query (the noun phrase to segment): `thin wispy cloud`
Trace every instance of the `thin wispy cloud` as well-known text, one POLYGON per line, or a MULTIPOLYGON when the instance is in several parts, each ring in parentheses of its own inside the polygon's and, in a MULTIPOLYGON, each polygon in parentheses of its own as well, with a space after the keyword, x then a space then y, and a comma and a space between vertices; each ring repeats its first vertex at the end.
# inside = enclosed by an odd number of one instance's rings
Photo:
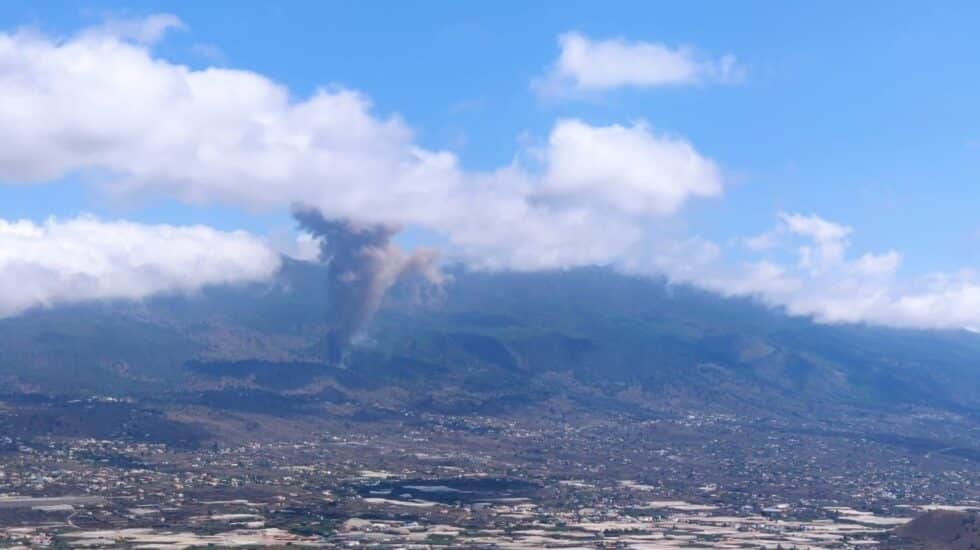
POLYGON ((144 45, 152 45, 162 40, 169 32, 187 30, 187 26, 177 15, 166 13, 160 13, 142 17, 124 17, 111 15, 106 18, 105 22, 100 25, 90 28, 86 32, 92 35, 105 35, 132 41, 144 45))
POLYGON ((687 46, 673 47, 659 43, 614 39, 594 40, 578 32, 568 32, 558 38, 560 52, 558 58, 546 74, 532 82, 532 86, 541 96, 566 97, 601 92, 625 87, 650 88, 669 86, 686 86, 709 83, 730 83, 742 81, 745 72, 731 53, 715 58, 708 57, 687 46))

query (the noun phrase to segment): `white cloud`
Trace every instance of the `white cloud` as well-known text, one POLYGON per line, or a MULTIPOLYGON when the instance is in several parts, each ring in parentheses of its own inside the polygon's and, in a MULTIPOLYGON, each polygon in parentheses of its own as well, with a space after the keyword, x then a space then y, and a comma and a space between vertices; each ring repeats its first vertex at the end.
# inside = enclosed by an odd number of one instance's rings
POLYGON ((731 82, 741 80, 744 70, 737 65, 733 55, 727 54, 716 60, 705 58, 690 48, 681 46, 674 48, 658 43, 642 42, 632 42, 621 39, 593 40, 581 33, 569 32, 559 36, 560 54, 550 71, 532 84, 542 95, 559 96, 580 93, 596 92, 628 86, 639 87, 655 87, 673 85, 690 85, 708 82, 731 82))
POLYGON ((842 261, 844 252, 849 244, 847 239, 851 232, 851 228, 825 220, 815 215, 787 214, 780 214, 784 230, 795 235, 801 236, 809 239, 809 243, 798 248, 800 266, 815 271, 822 271, 833 267, 842 261))
POLYGON ((881 254, 866 253, 856 260, 854 264, 855 270, 861 274, 869 277, 890 275, 895 273, 902 263, 902 255, 896 251, 892 250, 881 254))
MULTIPOLYGON (((61 41, 26 33, 0 35, 0 181, 21 184, 46 182, 81 172, 111 193, 158 194, 193 203, 217 202, 277 210, 299 201, 316 207, 329 216, 418 227, 444 238, 450 254, 477 268, 524 270, 607 264, 640 273, 657 273, 727 295, 754 296, 765 303, 826 322, 865 322, 914 327, 980 327, 980 274, 968 271, 905 281, 897 278, 903 257, 896 251, 849 256, 851 228, 812 215, 782 214, 775 229, 740 243, 758 258, 734 262, 719 245, 697 238, 673 238, 658 232, 665 219, 693 199, 720 195, 723 185, 719 169, 684 139, 656 134, 644 124, 595 126, 573 119, 558 121, 538 153, 539 164, 514 163, 489 172, 464 171, 455 154, 418 147, 411 129, 396 116, 375 116, 367 98, 355 91, 327 87, 302 100, 291 97, 286 88, 257 73, 226 69, 193 70, 154 57, 146 44, 157 32, 136 33, 100 30, 61 41)), ((0 238, 0 290, 0 315, 35 306, 100 298, 138 299, 155 293, 191 291, 205 285, 264 279, 276 268, 277 256, 247 235, 222 233, 206 228, 172 228, 85 219, 41 224, 3 222, 0 238)), ((625 72, 602 76, 582 68, 572 84, 595 90, 612 85, 651 85, 658 80, 625 72)), ((702 62, 702 68, 660 80, 677 83, 704 81, 720 74, 702 62)), ((651 48, 621 43, 600 52, 643 52, 652 60, 651 48)), ((308 258, 313 250, 309 242, 298 242, 292 252, 308 258)), ((583 38, 588 60, 595 45, 583 38)), ((681 59, 698 59, 667 48, 681 59)))
POLYGON ((698 154, 688 142, 678 139, 656 136, 643 124, 627 127, 619 126, 593 127, 576 120, 559 121, 550 135, 547 152, 547 172, 544 179, 544 191, 551 194, 578 197, 589 202, 599 201, 629 214, 673 214, 688 198, 717 196, 722 192, 722 178, 714 163, 698 154))
POLYGON ((945 329, 980 328, 980 273, 968 269, 954 274, 938 273, 922 277, 904 279, 897 277, 903 256, 895 250, 848 257, 850 228, 813 215, 781 214, 778 226, 763 234, 765 245, 753 250, 764 256, 735 262, 712 243, 701 240, 698 246, 690 249, 676 248, 673 256, 660 255, 629 266, 632 271, 665 273, 671 280, 690 284, 728 296, 751 296, 770 306, 782 308, 791 315, 806 316, 825 323, 866 323, 897 327, 945 329), (714 247, 717 254, 706 255, 699 251, 714 247), (797 261, 780 260, 788 254, 797 261))
POLYGON ((292 98, 285 87, 255 72, 226 69, 195 70, 155 58, 147 47, 103 32, 85 32, 64 41, 24 33, 0 34, 0 158, 0 180, 12 183, 45 182, 73 173, 87 174, 111 193, 159 194, 193 203, 225 202, 255 208, 281 208, 297 201, 317 207, 328 216, 423 227, 444 236, 454 254, 480 267, 528 269, 614 263, 640 244, 645 221, 639 216, 672 214, 689 198, 719 194, 722 185, 717 169, 684 140, 657 136, 643 125, 594 127, 578 120, 556 124, 538 167, 516 163, 487 173, 466 172, 452 153, 419 148, 409 127, 397 117, 376 117, 366 96, 348 89, 324 88, 305 99, 292 98))
POLYGON ((758 252, 772 249, 778 246, 779 233, 775 231, 767 231, 756 235, 740 239, 740 243, 747 249, 758 252))
POLYGON ((844 241, 852 232, 851 228, 823 219, 815 215, 790 214, 782 213, 780 217, 787 230, 795 234, 808 237, 818 244, 831 244, 844 241))
POLYGON ((279 256, 259 240, 243 232, 224 232, 202 226, 143 225, 124 221, 102 221, 90 216, 66 220, 50 219, 41 224, 25 221, 0 220, 0 317, 15 315, 31 308, 96 300, 138 300, 157 294, 194 292, 208 285, 235 284, 266 280, 279 269, 279 256))
POLYGON ((304 231, 296 234, 292 242, 283 251, 283 253, 295 259, 305 261, 316 261, 320 259, 321 245, 321 239, 313 234, 304 231))

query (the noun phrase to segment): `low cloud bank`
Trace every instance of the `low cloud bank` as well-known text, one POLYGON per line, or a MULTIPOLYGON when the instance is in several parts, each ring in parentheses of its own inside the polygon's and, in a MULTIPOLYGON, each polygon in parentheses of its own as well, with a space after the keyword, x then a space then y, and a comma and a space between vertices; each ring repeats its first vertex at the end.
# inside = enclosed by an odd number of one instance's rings
POLYGON ((243 232, 224 232, 202 226, 145 225, 121 221, 102 221, 92 216, 65 220, 50 219, 42 223, 0 220, 0 317, 12 316, 36 307, 46 307, 95 300, 138 300, 159 294, 195 292, 210 285, 242 284, 269 279, 279 270, 280 257, 260 240, 243 232))

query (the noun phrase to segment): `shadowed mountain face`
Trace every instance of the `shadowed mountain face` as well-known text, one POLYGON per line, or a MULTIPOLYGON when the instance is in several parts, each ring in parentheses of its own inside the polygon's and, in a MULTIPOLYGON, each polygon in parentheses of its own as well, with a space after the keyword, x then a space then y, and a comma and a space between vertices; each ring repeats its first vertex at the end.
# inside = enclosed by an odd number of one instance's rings
POLYGON ((894 530, 895 540, 890 541, 888 548, 965 550, 978 547, 980 543, 980 525, 976 514, 956 511, 937 510, 926 513, 899 527, 894 530))
POLYGON ((964 332, 905 331, 859 326, 825 326, 772 311, 745 300, 732 300, 655 280, 627 277, 602 269, 526 274, 454 273, 437 296, 420 297, 408 286, 394 288, 375 319, 355 340, 345 369, 328 366, 324 354, 330 304, 323 265, 287 261, 277 280, 270 284, 211 289, 197 296, 160 298, 140 304, 100 304, 39 311, 0 321, 0 379, 9 392, 130 394, 150 397, 162 394, 218 398, 228 392, 264 395, 263 407, 288 409, 310 402, 349 403, 368 393, 399 399, 402 405, 446 411, 493 413, 557 397, 569 397, 581 406, 630 409, 644 402, 668 406, 743 407, 808 414, 833 406, 884 409, 924 406, 965 413, 980 408, 980 337, 964 332))

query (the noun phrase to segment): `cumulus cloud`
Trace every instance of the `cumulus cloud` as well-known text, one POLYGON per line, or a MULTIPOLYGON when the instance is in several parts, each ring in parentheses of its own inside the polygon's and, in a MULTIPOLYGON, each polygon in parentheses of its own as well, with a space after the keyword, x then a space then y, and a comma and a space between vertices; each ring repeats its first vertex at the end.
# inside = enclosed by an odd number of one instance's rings
POLYGON ((145 225, 122 221, 102 221, 92 216, 64 220, 50 219, 40 224, 25 220, 11 221, 0 219, 0 317, 11 316, 32 308, 74 303, 92 300, 138 300, 158 294, 195 292, 208 285, 239 284, 269 279, 278 269, 280 260, 263 242, 244 232, 224 232, 202 226, 145 225))
POLYGON ((622 39, 594 40, 578 32, 570 32, 558 36, 560 51, 559 57, 546 75, 531 84, 541 95, 558 96, 603 91, 627 86, 648 87, 691 85, 708 82, 733 82, 741 79, 744 72, 731 54, 726 54, 717 59, 706 58, 690 48, 683 46, 672 48, 663 44, 639 41, 633 42, 622 39))
POLYGON ((224 202, 256 208, 281 208, 297 202, 313 206, 331 218, 426 228, 444 237, 453 255, 485 268, 535 269, 616 262, 640 243, 645 221, 637 218, 675 213, 688 199, 721 193, 721 177, 714 165, 684 140, 657 135, 645 125, 597 127, 572 119, 556 124, 536 165, 512 164, 490 172, 466 171, 451 152, 424 149, 415 142, 412 130, 397 116, 376 116, 367 97, 353 90, 326 87, 307 98, 293 98, 285 87, 255 72, 215 68, 196 70, 156 58, 146 46, 103 32, 83 32, 64 41, 26 33, 0 34, 0 127, 0 181, 15 183, 45 182, 73 173, 86 174, 112 193, 158 194, 193 203, 224 202))
POLYGON ((547 172, 544 179, 544 192, 602 202, 627 213, 662 215, 674 213, 688 198, 717 196, 722 192, 721 175, 714 163, 698 154, 688 141, 654 135, 646 125, 593 127, 576 120, 563 120, 556 125, 549 138, 547 157, 547 172))

